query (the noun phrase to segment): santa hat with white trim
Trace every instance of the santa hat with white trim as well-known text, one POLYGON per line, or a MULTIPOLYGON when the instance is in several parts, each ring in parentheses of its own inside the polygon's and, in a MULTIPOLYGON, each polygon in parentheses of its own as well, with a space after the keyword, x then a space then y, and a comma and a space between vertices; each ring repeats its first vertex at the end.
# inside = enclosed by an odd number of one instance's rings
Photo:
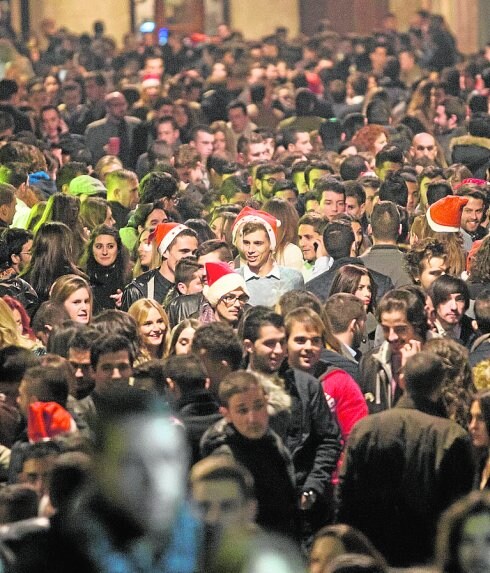
POLYGON ((213 308, 215 307, 221 298, 225 295, 237 289, 241 289, 245 294, 249 295, 244 278, 239 274, 232 270, 227 263, 221 262, 207 262, 205 266, 208 284, 203 288, 203 294, 213 308))
POLYGON ((168 223, 162 223, 158 224, 148 237, 148 243, 155 241, 159 252, 162 256, 169 247, 173 240, 182 232, 190 228, 180 223, 170 222, 168 223))
POLYGON ((426 213, 427 220, 430 227, 433 231, 440 232, 455 232, 459 231, 461 222, 462 211, 464 207, 469 201, 468 197, 454 195, 450 195, 441 199, 430 205, 426 213))
POLYGON ((277 229, 282 223, 272 215, 264 211, 253 209, 250 207, 244 207, 240 212, 236 218, 232 228, 232 239, 234 244, 235 242, 237 233, 242 231, 242 229, 245 224, 250 222, 263 224, 268 235, 271 245, 271 249, 274 250, 277 244, 277 229))

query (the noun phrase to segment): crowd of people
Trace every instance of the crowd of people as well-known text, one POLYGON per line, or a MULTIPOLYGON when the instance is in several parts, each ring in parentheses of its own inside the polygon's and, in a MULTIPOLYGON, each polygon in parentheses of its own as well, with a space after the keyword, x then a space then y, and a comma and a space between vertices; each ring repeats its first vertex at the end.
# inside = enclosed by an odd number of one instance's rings
POLYGON ((402 34, 394 15, 388 13, 373 36, 338 35, 325 20, 314 37, 290 40, 282 27, 259 42, 249 42, 222 23, 216 37, 170 33, 166 45, 154 45, 152 35, 127 35, 120 51, 98 21, 92 34, 75 35, 45 20, 42 36, 21 43, 2 21, 0 106, 0 562, 8 572, 300 573, 383 572, 400 568, 451 573, 490 572, 490 285, 489 209, 490 205, 490 43, 476 56, 462 56, 442 16, 421 10, 402 34))

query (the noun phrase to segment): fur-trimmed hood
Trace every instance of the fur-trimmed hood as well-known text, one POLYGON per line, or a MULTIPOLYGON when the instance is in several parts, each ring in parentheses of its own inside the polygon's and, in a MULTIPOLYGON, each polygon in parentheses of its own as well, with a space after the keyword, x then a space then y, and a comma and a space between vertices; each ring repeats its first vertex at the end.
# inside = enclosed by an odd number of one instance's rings
POLYGON ((453 149, 457 146, 473 146, 482 147, 490 150, 490 138, 481 137, 473 136, 468 134, 461 136, 452 138, 450 144, 450 148, 453 149))

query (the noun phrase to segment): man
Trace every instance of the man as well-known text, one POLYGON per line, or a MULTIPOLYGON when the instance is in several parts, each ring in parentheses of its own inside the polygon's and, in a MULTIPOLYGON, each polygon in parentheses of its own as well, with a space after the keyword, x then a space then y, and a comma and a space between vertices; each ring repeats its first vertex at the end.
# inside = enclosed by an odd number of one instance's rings
POLYGON ((328 175, 320 178, 316 181, 314 189, 319 201, 321 214, 330 221, 338 214, 345 212, 345 189, 343 184, 333 177, 328 175))
MULTIPOLYGON (((359 348, 363 340, 366 318, 366 313, 362 301, 355 296, 348 293, 338 293, 329 297, 324 305, 325 313, 328 317, 333 335, 339 342, 341 346, 341 350, 340 354, 351 362, 357 365, 361 356, 359 348)), ((356 378, 358 378, 358 368, 355 368, 356 378)))
POLYGON ((96 339, 92 345, 90 352, 90 363, 95 386, 91 394, 97 407, 98 399, 114 389, 121 388, 129 385, 129 381, 132 374, 133 364, 135 359, 133 347, 132 343, 125 337, 120 335, 112 335, 102 338, 96 339))
POLYGON ((122 93, 118 92, 111 92, 105 97, 106 109, 106 115, 103 119, 93 122, 87 126, 85 133, 85 142, 92 155, 94 165, 103 155, 110 154, 118 155, 126 168, 131 166, 131 148, 134 130, 141 120, 130 116, 126 116, 127 108, 127 103, 122 93), (119 150, 115 149, 109 149, 110 140, 119 144, 119 150))
POLYGON ((398 172, 403 167, 404 159, 402 150, 399 147, 390 145, 391 146, 386 146, 375 155, 375 168, 374 170, 378 178, 383 182, 389 172, 398 172))
POLYGON ((435 280, 430 287, 429 294, 433 304, 435 313, 435 318, 434 325, 439 335, 454 339, 466 346, 469 345, 474 333, 471 324, 471 319, 465 314, 469 307, 470 301, 469 291, 466 282, 459 278, 444 274, 435 280))
POLYGON ((295 479, 290 454, 278 435, 269 426, 269 416, 265 391, 257 376, 253 372, 237 371, 227 376, 220 384, 219 391, 221 406, 220 410, 224 419, 208 430, 203 437, 201 444, 202 456, 227 454, 248 469, 253 476, 257 501, 257 524, 267 530, 283 534, 293 539, 297 538, 298 518, 294 483, 295 479))
POLYGON ((117 562, 118 570, 147 572, 154 571, 179 571, 183 573, 192 573, 200 568, 199 526, 186 504, 186 491, 188 455, 183 429, 172 420, 162 405, 149 392, 127 391, 108 396, 100 417, 100 423, 97 429, 90 488, 84 489, 78 503, 76 515, 69 519, 56 537, 47 545, 40 541, 36 551, 30 544, 19 561, 20 571, 44 572, 49 561, 49 568, 61 571, 70 570, 79 573, 110 573, 117 562))
POLYGON ((297 211, 299 193, 296 186, 293 181, 285 179, 274 183, 272 190, 273 197, 281 199, 288 202, 297 211))
POLYGON ((240 268, 238 272, 244 278, 250 297, 249 303, 253 306, 257 305, 274 306, 284 292, 294 289, 304 290, 304 281, 300 272, 289 268, 280 266, 274 261, 273 252, 277 243, 276 231, 277 227, 277 220, 269 214, 246 207, 240 213, 234 223, 233 232, 235 239, 240 241, 239 245, 247 264, 240 268))
POLYGON ((331 516, 332 502, 331 479, 340 451, 339 431, 330 411, 318 381, 312 376, 300 370, 289 368, 286 359, 286 333, 283 318, 269 309, 261 307, 249 311, 243 324, 243 344, 249 363, 249 369, 269 377, 277 374, 283 379, 286 391, 292 396, 292 416, 287 428, 284 441, 292 455, 295 468, 297 489, 300 507, 304 512, 305 526, 303 533, 305 537, 313 532, 308 529, 313 525, 313 530, 326 523, 331 516))
POLYGON ((437 163, 437 154, 438 150, 436 141, 432 135, 428 133, 423 132, 415 135, 412 140, 412 144, 410 149, 410 153, 413 160, 419 160, 425 158, 433 164, 437 163))
MULTIPOLYGON (((360 221, 365 221, 366 194, 361 184, 356 181, 346 181, 344 184, 346 195, 345 201, 346 205, 345 213, 360 221)), ((367 227, 367 220, 364 225, 367 227)))
POLYGON ((107 190, 107 199, 111 208, 113 217, 116 223, 116 226, 119 230, 127 225, 130 213, 137 207, 139 201, 138 186, 138 180, 135 173, 126 169, 121 169, 110 172, 106 177, 105 182, 107 190))
POLYGON ((78 401, 87 397, 93 390, 95 386, 93 371, 91 368, 90 353, 94 338, 96 338, 98 333, 88 326, 84 326, 79 328, 72 338, 68 341, 68 352, 67 359, 74 371, 75 379, 75 390, 73 393, 74 398, 78 401))
POLYGON ((150 235, 149 242, 154 241, 162 257, 162 263, 160 267, 146 272, 139 276, 126 286, 123 293, 122 308, 126 310, 137 300, 141 298, 150 298, 162 303, 169 291, 174 286, 175 276, 174 272, 177 262, 182 258, 195 255, 198 245, 197 235, 193 230, 181 224, 175 223, 160 223, 150 235))
POLYGON ((436 239, 428 238, 414 244, 408 252, 404 254, 405 260, 405 265, 413 281, 418 285, 427 293, 435 280, 446 273, 448 269, 447 259, 448 255, 445 245, 436 239))
POLYGON ((443 100, 437 103, 436 110, 436 114, 433 120, 435 127, 436 138, 443 150, 448 165, 452 164, 451 149, 451 142, 454 137, 458 137, 466 134, 466 128, 464 124, 466 119, 467 111, 465 103, 461 99, 454 96, 446 96, 443 100))
POLYGON ((6 183, 0 183, 0 230, 8 228, 12 223, 15 214, 16 204, 16 200, 15 187, 6 183))
POLYGON ((298 245, 301 249, 304 261, 303 271, 303 275, 305 282, 324 271, 329 269, 334 260, 327 255, 323 241, 323 233, 328 222, 325 218, 318 214, 313 213, 309 213, 300 218, 298 225, 298 245))
POLYGON ((184 424, 188 441, 191 448, 191 465, 199 461, 200 457, 199 449, 201 439, 206 430, 217 422, 221 417, 219 410, 219 401, 208 389, 210 382, 201 360, 194 354, 177 356, 170 356, 164 366, 165 384, 165 394, 177 416, 184 424))
POLYGON ((490 137, 490 115, 485 112, 477 112, 472 115, 469 121, 468 128, 469 134, 453 138, 451 142, 452 148, 452 163, 463 163, 472 173, 473 178, 486 179, 489 166, 490 166, 490 150, 488 146, 488 140, 490 137))
MULTIPOLYGON (((304 176, 304 182, 306 185, 306 189, 299 191, 303 194, 307 189, 312 190, 315 188, 316 181, 322 177, 333 173, 331 166, 328 162, 317 160, 313 160, 308 162, 304 162, 303 170, 304 176)), ((292 172, 294 181, 294 175, 301 166, 303 162, 297 162, 293 165, 292 172)), ((300 189, 299 184, 298 187, 300 189)))
POLYGON ((381 300, 377 308, 377 319, 383 331, 384 341, 381 346, 365 354, 360 361, 361 379, 361 389, 364 394, 370 413, 374 413, 391 408, 396 404, 402 394, 403 389, 400 382, 403 353, 412 348, 417 348, 425 342, 428 335, 428 327, 424 302, 413 292, 401 288, 391 290, 381 300))
POLYGON ((339 521, 356 527, 368 537, 394 567, 406 567, 427 563, 432 556, 437 522, 440 515, 451 503, 472 489, 473 471, 472 447, 468 433, 458 424, 445 418, 445 412, 441 405, 441 389, 444 379, 444 369, 441 357, 426 351, 411 354, 404 368, 403 384, 405 392, 394 409, 367 417, 358 422, 351 432, 341 473, 339 521))
POLYGON ((13 118, 14 124, 14 134, 23 131, 32 131, 32 126, 28 115, 22 112, 18 108, 18 94, 19 88, 15 80, 9 79, 2 79, 0 82, 0 111, 7 113, 13 118))
POLYGON ((49 144, 56 146, 73 145, 78 145, 79 147, 83 147, 83 140, 80 136, 69 133, 68 128, 64 122, 58 109, 52 105, 42 106, 40 117, 43 133, 45 141, 49 144))
POLYGON ((192 341, 191 352, 197 356, 205 368, 210 382, 209 389, 216 398, 218 397, 218 389, 221 382, 225 376, 239 369, 242 361, 243 351, 241 343, 233 329, 227 324, 223 322, 216 322, 201 326, 196 330, 192 341))
POLYGON ((488 206, 488 201, 484 191, 467 185, 464 185, 457 190, 458 195, 469 198, 462 211, 460 227, 471 237, 472 241, 483 239, 488 233, 488 229, 481 224, 483 219, 485 219, 488 206))
POLYGON ((257 508, 257 502, 255 493, 253 476, 244 466, 228 456, 216 456, 208 457, 200 461, 193 466, 190 475, 191 496, 203 520, 208 526, 222 528, 226 531, 232 527, 232 531, 247 529, 253 530, 257 508))
MULTIPOLYGON (((323 242, 328 255, 333 258, 333 263, 329 269, 315 276, 306 283, 306 289, 316 295, 323 302, 327 299, 330 293, 330 288, 337 270, 345 264, 363 264, 361 259, 352 256, 353 248, 355 237, 350 223, 341 221, 335 221, 327 224, 323 233, 323 242)), ((393 283, 389 277, 375 271, 371 271, 372 275, 377 287, 378 296, 381 296, 393 287, 393 283)))
POLYGON ((18 299, 23 305, 28 313, 32 315, 38 306, 38 298, 36 293, 32 287, 24 280, 18 276, 31 261, 33 236, 31 232, 23 229, 13 228, 3 230, 0 236, 0 296, 9 295, 18 299))
POLYGON ((273 187, 277 182, 284 181, 286 177, 284 167, 280 164, 270 162, 258 166, 255 175, 255 184, 257 191, 255 197, 262 205, 269 199, 273 197, 273 187))
POLYGON ((231 130, 231 134, 233 137, 233 141, 236 148, 240 137, 250 138, 252 133, 257 127, 249 118, 246 105, 239 100, 234 100, 228 104, 227 109, 228 122, 227 125, 231 130))
POLYGON ((396 205, 390 201, 380 201, 374 207, 371 216, 370 230, 373 241, 373 246, 365 253, 360 257, 363 262, 370 270, 374 270, 391 278, 395 288, 413 283, 411 278, 404 268, 404 254, 398 249, 397 242, 401 229, 400 222, 400 217, 396 205))
POLYGON ((210 186, 209 175, 207 169, 207 162, 213 151, 214 139, 214 135, 211 129, 205 125, 197 125, 192 130, 190 136, 190 145, 196 148, 200 156, 202 166, 203 176, 201 182, 208 190, 210 186))
POLYGON ((269 156, 267 150, 266 144, 262 136, 256 133, 251 133, 248 137, 242 136, 239 137, 237 143, 237 162, 241 165, 248 166, 255 162, 264 161, 269 161, 269 156))
POLYGON ((302 154, 304 160, 313 149, 310 138, 310 134, 308 131, 299 129, 288 129, 284 130, 283 143, 286 150, 293 153, 298 152, 302 154))
POLYGON ((180 131, 178 126, 175 120, 172 116, 164 116, 157 120, 155 128, 156 132, 156 141, 164 142, 171 146, 175 150, 179 143, 180 139, 180 131))

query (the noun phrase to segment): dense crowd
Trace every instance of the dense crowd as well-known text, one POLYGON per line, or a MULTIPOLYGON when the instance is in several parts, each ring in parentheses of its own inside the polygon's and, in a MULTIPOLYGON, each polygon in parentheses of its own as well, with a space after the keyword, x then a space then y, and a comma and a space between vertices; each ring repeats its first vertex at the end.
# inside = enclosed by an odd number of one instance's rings
POLYGON ((456 573, 490 572, 490 303, 490 114, 490 44, 479 54, 463 57, 442 16, 420 10, 401 34, 395 16, 388 13, 373 36, 338 35, 325 20, 314 37, 291 39, 283 28, 255 43, 221 24, 216 37, 170 33, 166 45, 155 45, 151 34, 127 35, 120 51, 98 21, 92 34, 74 35, 46 19, 40 36, 21 43, 7 23, 0 18, 0 456, 0 560, 6 572, 42 572, 295 573, 386 572, 395 568, 456 573))

